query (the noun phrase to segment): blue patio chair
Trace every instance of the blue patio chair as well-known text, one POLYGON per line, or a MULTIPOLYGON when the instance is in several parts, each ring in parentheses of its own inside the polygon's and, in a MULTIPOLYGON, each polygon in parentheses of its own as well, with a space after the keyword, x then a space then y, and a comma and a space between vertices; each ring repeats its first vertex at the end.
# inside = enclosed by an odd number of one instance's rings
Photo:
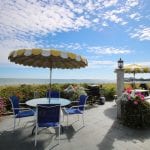
POLYGON ((60 105, 52 104, 39 104, 41 105, 37 105, 37 117, 36 122, 35 137, 35 147, 37 143, 37 136, 38 128, 41 127, 55 127, 53 128, 57 127, 58 129, 58 134, 59 138, 58 145, 60 141, 60 126, 61 128, 60 121, 60 105))
POLYGON ((13 96, 9 97, 9 99, 11 103, 14 117, 14 129, 15 131, 16 119, 19 118, 19 122, 20 122, 20 118, 34 116, 34 111, 32 109, 28 108, 20 108, 20 104, 24 104, 23 103, 19 103, 19 98, 16 96, 13 96))
POLYGON ((71 115, 78 115, 78 121, 79 119, 79 115, 82 115, 83 127, 84 125, 84 112, 86 103, 88 96, 84 95, 80 95, 80 97, 78 101, 77 100, 78 104, 78 105, 70 107, 71 108, 63 108, 63 112, 66 116, 67 114, 67 126, 68 124, 68 116, 71 115))
POLYGON ((49 97, 54 98, 60 98, 60 93, 57 91, 52 91, 48 90, 46 93, 46 97, 49 98, 49 97))

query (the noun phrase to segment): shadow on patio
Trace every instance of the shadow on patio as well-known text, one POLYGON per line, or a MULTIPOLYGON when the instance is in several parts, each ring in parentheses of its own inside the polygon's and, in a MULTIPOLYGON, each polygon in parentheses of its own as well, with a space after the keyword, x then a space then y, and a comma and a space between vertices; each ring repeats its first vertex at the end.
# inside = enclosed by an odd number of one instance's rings
POLYGON ((56 149, 65 150, 111 150, 113 149, 118 150, 122 149, 135 150, 139 150, 143 149, 145 150, 149 150, 150 136, 150 129, 132 129, 124 126, 117 121, 116 114, 116 106, 114 102, 106 102, 106 104, 94 107, 85 111, 85 127, 82 127, 82 121, 76 122, 75 121, 76 118, 71 118, 69 122, 70 122, 68 127, 66 126, 66 122, 63 122, 63 132, 60 137, 60 146, 57 145, 58 141, 55 134, 50 134, 56 132, 52 129, 48 130, 50 129, 43 130, 39 133, 38 138, 37 148, 34 147, 34 135, 31 135, 33 126, 29 126, 23 127, 21 124, 19 127, 13 134, 12 130, 12 126, 13 121, 11 116, 5 117, 3 121, 0 121, 0 150, 35 150, 33 149, 42 150, 58 150, 56 149))
MULTIPOLYGON (((30 148, 34 149, 33 138, 31 135, 31 130, 32 132, 31 126, 29 129, 29 127, 27 128, 20 128, 16 130, 14 131, 16 132, 10 131, 3 131, 0 136, 0 149, 3 150, 11 149, 12 150, 17 150, 21 149, 23 150, 28 149, 32 149, 30 148)), ((39 143, 40 147, 44 147, 40 144, 39 143)))
POLYGON ((148 129, 134 129, 124 126, 116 119, 116 114, 114 117, 114 115, 116 111, 116 107, 115 105, 111 108, 107 108, 109 109, 104 110, 104 114, 108 117, 114 120, 114 121, 112 125, 109 129, 107 133, 104 137, 102 141, 97 145, 99 149, 99 150, 103 150, 104 149, 109 150, 116 149, 116 147, 119 149, 133 149, 131 150, 138 149, 149 149, 148 145, 146 145, 145 141, 149 139, 150 137, 150 130, 148 129), (145 143, 145 145, 143 144, 145 143))

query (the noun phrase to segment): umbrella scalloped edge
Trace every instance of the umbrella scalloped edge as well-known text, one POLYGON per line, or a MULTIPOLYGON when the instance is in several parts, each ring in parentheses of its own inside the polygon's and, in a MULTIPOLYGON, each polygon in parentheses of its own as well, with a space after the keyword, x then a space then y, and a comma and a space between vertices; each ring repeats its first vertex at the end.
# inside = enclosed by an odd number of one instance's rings
POLYGON ((11 62, 15 62, 17 64, 22 64, 26 66, 40 67, 44 67, 61 68, 77 68, 84 67, 88 65, 87 59, 79 55, 77 55, 73 53, 51 49, 50 50, 34 48, 35 49, 21 49, 14 51, 12 51, 8 57, 8 58, 11 62), (64 66, 63 64, 64 62, 64 66))

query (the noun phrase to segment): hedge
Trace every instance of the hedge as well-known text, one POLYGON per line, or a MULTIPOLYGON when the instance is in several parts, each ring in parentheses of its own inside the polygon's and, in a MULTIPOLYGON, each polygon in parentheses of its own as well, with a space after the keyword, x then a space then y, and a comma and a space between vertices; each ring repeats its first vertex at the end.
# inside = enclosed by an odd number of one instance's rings
MULTIPOLYGON (((42 85, 33 84, 33 85, 22 84, 22 85, 4 86, 0 86, 0 96, 3 100, 6 106, 6 109, 9 110, 11 106, 9 101, 9 97, 13 95, 15 95, 19 97, 21 102, 23 103, 28 100, 34 98, 34 94, 35 90, 37 92, 39 97, 45 97, 45 94, 48 89, 49 89, 49 85, 46 84, 42 85)), ((87 88, 88 84, 84 83, 85 84, 72 84, 71 85, 76 89, 76 92, 71 92, 67 93, 64 91, 70 84, 56 84, 52 84, 52 90, 55 90, 60 91, 61 97, 70 99, 71 100, 76 100, 79 96, 81 94, 86 94, 83 88, 87 88)), ((114 96, 116 92, 115 87, 117 85, 113 84, 103 84, 103 89, 104 93, 103 93, 106 98, 107 101, 112 101, 114 96)))

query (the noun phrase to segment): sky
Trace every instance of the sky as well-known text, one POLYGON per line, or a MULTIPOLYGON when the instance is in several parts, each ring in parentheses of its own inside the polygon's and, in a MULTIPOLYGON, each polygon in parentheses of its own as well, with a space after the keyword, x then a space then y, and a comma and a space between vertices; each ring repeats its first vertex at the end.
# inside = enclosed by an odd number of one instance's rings
MULTIPOLYGON (((135 63, 150 66, 150 57, 149 53, 150 49, 150 0, 0 0, 0 78, 40 78, 45 79, 49 78, 49 69, 40 68, 36 68, 14 64, 8 60, 8 56, 11 51, 23 48, 34 48, 55 49, 72 52, 85 57, 88 61, 88 66, 84 68, 80 69, 65 70, 61 69, 53 69, 53 79, 97 79, 112 80, 116 79, 116 75, 114 71, 117 66, 117 61, 121 58, 124 62, 125 65, 135 63)), ((136 76, 138 77, 150 78, 150 74, 140 74, 136 76)), ((131 74, 130 74, 125 77, 132 76, 131 74)))

